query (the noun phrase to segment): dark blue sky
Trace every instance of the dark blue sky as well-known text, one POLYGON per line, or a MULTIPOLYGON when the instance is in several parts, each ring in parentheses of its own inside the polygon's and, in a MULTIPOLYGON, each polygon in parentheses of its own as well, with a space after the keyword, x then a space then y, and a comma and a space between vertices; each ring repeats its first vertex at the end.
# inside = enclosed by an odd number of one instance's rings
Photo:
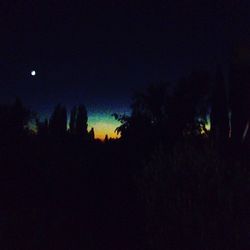
POLYGON ((166 81, 173 81, 193 70, 198 70, 202 69, 213 70, 219 62, 225 66, 229 61, 230 54, 234 43, 240 37, 248 36, 247 32, 249 21, 249 1, 218 0, 182 1, 100 1, 96 0, 88 1, 28 1, 17 1, 11 4, 7 1, 1 1, 0 12, 1 43, 0 50, 0 100, 6 100, 17 95, 21 97, 23 101, 35 110, 44 114, 49 112, 55 104, 61 102, 69 107, 74 104, 85 103, 90 112, 115 112, 128 110, 131 95, 135 89, 139 89, 151 82, 166 81), (30 72, 34 68, 37 72, 36 77, 31 77, 30 72))

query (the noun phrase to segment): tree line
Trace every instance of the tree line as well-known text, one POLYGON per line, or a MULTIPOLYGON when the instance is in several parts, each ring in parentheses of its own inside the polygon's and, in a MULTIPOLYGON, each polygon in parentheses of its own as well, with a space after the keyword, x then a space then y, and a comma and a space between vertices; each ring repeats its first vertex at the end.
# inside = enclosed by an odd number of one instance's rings
POLYGON ((249 71, 236 65, 239 67, 233 67, 228 77, 227 83, 222 70, 218 67, 214 76, 206 72, 194 72, 187 77, 180 79, 176 85, 172 86, 168 83, 149 86, 143 91, 134 94, 131 107, 132 111, 130 116, 114 114, 115 118, 123 124, 115 130, 121 134, 121 139, 153 144, 161 141, 167 144, 175 142, 185 137, 197 137, 210 138, 214 145, 218 147, 226 147, 229 143, 234 146, 234 150, 240 145, 249 146, 249 134, 248 130, 250 119, 249 106, 250 108, 249 79, 249 71), (210 130, 205 126, 210 123, 210 130))
MULTIPOLYGON (((160 142, 167 143, 171 143, 178 140, 183 137, 192 136, 208 137, 212 139, 215 145, 224 146, 230 142, 237 148, 238 145, 249 143, 249 134, 248 130, 249 126, 249 71, 240 65, 234 65, 231 70, 228 76, 228 81, 226 82, 222 70, 218 67, 214 76, 206 72, 195 72, 184 78, 182 78, 174 85, 167 83, 153 84, 148 86, 144 91, 140 91, 134 94, 131 105, 131 115, 112 114, 116 119, 121 122, 121 126, 116 128, 116 132, 121 135, 121 140, 129 141, 146 142, 152 144, 160 142), (206 126, 209 122, 212 125, 209 132, 206 126)), ((28 133, 29 128, 28 124, 33 120, 36 134, 40 136, 50 136, 59 137, 68 134, 73 137, 77 137, 84 141, 93 141, 95 136, 93 127, 88 133, 88 117, 86 107, 83 105, 73 107, 68 120, 66 108, 58 103, 49 119, 47 118, 43 121, 25 107, 18 97, 12 105, 0 105, 0 116, 1 120, 0 129, 2 136, 28 133)))
POLYGON ((88 132, 88 117, 86 107, 83 105, 75 106, 71 109, 69 122, 66 108, 60 104, 56 105, 49 119, 47 118, 41 120, 37 114, 26 108, 20 99, 16 98, 12 104, 6 105, 0 105, 0 119, 1 117, 0 131, 2 138, 7 137, 30 135, 36 135, 40 137, 52 136, 57 138, 66 136, 67 134, 73 137, 76 137, 83 141, 93 141, 95 136, 94 133, 94 128, 91 128, 88 132))

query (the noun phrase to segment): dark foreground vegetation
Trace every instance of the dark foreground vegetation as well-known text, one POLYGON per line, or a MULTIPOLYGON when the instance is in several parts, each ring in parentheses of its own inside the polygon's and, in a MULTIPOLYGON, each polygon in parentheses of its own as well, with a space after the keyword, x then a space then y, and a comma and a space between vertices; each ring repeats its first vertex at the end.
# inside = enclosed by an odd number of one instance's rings
POLYGON ((87 132, 87 113, 84 106, 75 107, 71 112, 69 126, 67 130, 67 112, 63 106, 58 105, 49 120, 41 121, 23 107, 22 103, 18 100, 13 104, 0 106, 0 199, 0 239, 1 249, 24 249, 28 250, 51 249, 118 249, 122 250, 133 249, 188 249, 192 250, 199 249, 250 249, 250 225, 249 206, 250 202, 249 165, 249 95, 249 70, 235 65, 229 77, 229 95, 226 94, 225 82, 219 69, 213 76, 203 72, 195 73, 179 82, 175 87, 165 84, 154 85, 134 96, 131 115, 127 116, 114 114, 115 118, 121 121, 121 126, 116 130, 122 135, 119 140, 106 140, 102 142, 94 139, 94 131, 87 132), (30 130, 27 125, 32 118, 36 125, 36 132, 30 130), (208 112, 210 114, 211 130, 207 130, 205 126, 208 112))

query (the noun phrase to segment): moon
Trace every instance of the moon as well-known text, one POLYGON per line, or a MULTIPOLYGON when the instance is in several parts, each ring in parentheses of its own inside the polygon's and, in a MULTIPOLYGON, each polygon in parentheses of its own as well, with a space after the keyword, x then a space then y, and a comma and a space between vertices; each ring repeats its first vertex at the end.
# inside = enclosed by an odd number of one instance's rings
POLYGON ((32 70, 31 73, 32 76, 35 76, 36 75, 36 71, 34 70, 32 70))

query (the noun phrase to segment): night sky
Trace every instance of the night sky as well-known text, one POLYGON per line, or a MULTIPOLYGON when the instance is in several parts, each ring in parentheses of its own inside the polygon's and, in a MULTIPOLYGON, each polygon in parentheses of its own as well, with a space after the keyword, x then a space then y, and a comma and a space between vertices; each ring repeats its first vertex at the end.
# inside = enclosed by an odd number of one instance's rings
POLYGON ((119 1, 71 1, 60 0, 42 1, 11 1, 3 0, 0 4, 0 89, 0 101, 5 102, 16 96, 21 97, 24 103, 43 117, 48 116, 57 103, 62 103, 69 109, 74 105, 82 103, 86 105, 89 115, 89 127, 94 126, 98 137, 103 137, 105 133, 115 136, 111 133, 118 124, 109 114, 116 112, 128 112, 131 96, 134 90, 140 89, 150 83, 156 83, 160 81, 173 82, 194 70, 213 70, 219 62, 226 67, 229 61, 231 51, 235 43, 249 35, 250 18, 249 11, 249 1, 232 0, 222 1, 201 0, 197 1, 119 1), (37 75, 31 76, 31 70, 36 70, 37 75))

